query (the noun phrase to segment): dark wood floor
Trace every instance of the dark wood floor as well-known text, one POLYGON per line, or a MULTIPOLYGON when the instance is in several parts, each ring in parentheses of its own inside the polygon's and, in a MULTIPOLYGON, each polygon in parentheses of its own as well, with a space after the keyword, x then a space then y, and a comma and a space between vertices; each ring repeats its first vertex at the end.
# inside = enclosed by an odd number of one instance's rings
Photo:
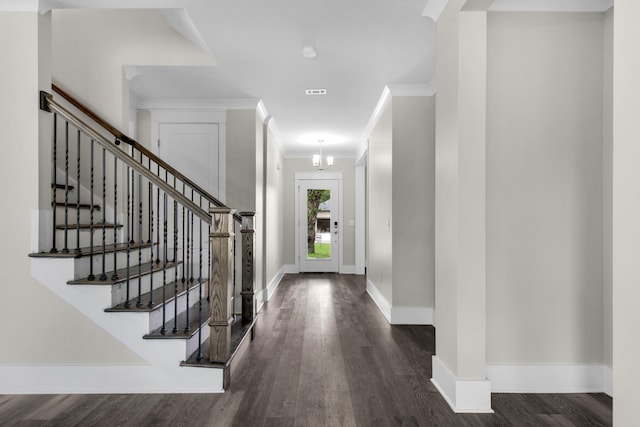
POLYGON ((363 277, 319 274, 287 275, 272 299, 259 314, 256 337, 232 380, 230 390, 223 394, 169 395, 76 395, 0 396, 0 425, 57 426, 359 426, 590 426, 612 425, 612 400, 603 394, 492 394, 492 405, 496 414, 454 414, 429 380, 431 372, 431 357, 435 348, 433 327, 389 326, 367 294, 363 277))

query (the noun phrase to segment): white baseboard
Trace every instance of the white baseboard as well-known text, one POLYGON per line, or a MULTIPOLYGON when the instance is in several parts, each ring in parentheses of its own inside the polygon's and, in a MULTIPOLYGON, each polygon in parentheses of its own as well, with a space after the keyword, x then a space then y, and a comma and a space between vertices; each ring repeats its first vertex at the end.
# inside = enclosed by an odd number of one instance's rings
POLYGON ((264 301, 266 302, 270 300, 275 292, 286 272, 288 266, 283 265, 273 278, 272 278, 267 287, 264 296, 264 301))
POLYGON ((185 367, 179 367, 177 363, 175 367, 142 365, 0 365, 0 394, 57 394, 132 393, 222 393, 223 370, 185 367))
POLYGON ((393 306, 375 286, 368 278, 366 288, 367 292, 390 324, 395 325, 432 325, 434 320, 434 312, 432 307, 419 307, 393 306))
POLYGON ((366 289, 367 292, 378 307, 382 313, 389 323, 391 323, 391 305, 381 292, 377 289, 373 283, 367 278, 366 289))
POLYGON ((391 319, 390 323, 396 325, 433 325, 434 319, 434 315, 433 308, 429 307, 403 307, 391 306, 391 319))
POLYGON ((605 385, 607 381, 607 370, 611 379, 611 369, 601 365, 502 365, 488 364, 486 368, 486 376, 491 382, 493 392, 510 393, 576 393, 607 392, 605 385))
POLYGON ((300 273, 299 266, 295 264, 286 264, 281 267, 281 269, 284 274, 298 274, 300 273))
POLYGON ((339 269, 339 273, 342 274, 355 274, 355 269, 356 271, 355 265, 340 265, 339 269))
POLYGON ((453 410, 457 413, 493 413, 491 406, 491 383, 487 380, 458 380, 455 376, 437 356, 432 356, 432 382, 453 410))

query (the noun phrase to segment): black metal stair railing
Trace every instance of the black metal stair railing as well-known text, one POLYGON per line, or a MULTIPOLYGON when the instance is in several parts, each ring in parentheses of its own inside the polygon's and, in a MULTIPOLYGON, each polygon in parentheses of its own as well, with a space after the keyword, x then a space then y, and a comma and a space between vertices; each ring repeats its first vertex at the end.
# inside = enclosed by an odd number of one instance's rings
MULTIPOLYGON (((197 361, 204 357, 203 344, 210 333, 206 326, 211 316, 212 279, 210 275, 214 256, 210 242, 212 219, 211 210, 226 206, 137 142, 119 133, 113 142, 48 94, 41 93, 41 108, 53 114, 52 161, 52 204, 54 227, 50 254, 68 253, 89 258, 89 273, 85 280, 90 283, 120 283, 124 289, 123 301, 113 301, 125 309, 138 310, 161 309, 162 326, 148 335, 184 337, 197 340, 197 361), (69 212, 75 210, 75 224, 69 224, 69 212), (63 224, 57 225, 59 207, 64 217, 63 224), (75 147, 69 146, 72 133, 76 136, 75 147), (59 190, 64 190, 64 202, 59 202, 59 190), (96 183, 101 181, 101 192, 96 190, 96 183), (100 264, 99 272, 94 271, 95 264, 100 264), (75 155, 75 165, 69 159, 75 155), (88 210, 88 215, 82 215, 82 210, 88 210), (62 250, 57 247, 62 240, 62 250)), ((242 218, 236 214, 231 214, 232 230, 242 218)), ((235 268, 229 281, 236 287, 235 268)), ((235 244, 230 263, 234 266, 235 244)), ((216 362, 223 362, 210 354, 209 358, 216 362)), ((113 128, 103 126, 106 131, 113 134, 113 128)), ((235 288, 228 293, 235 295, 235 288)))

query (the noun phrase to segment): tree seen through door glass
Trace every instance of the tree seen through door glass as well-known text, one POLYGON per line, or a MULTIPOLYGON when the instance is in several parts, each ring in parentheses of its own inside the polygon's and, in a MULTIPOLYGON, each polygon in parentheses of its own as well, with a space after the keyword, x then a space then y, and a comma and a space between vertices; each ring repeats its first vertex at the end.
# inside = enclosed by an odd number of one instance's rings
POLYGON ((331 209, 330 190, 322 189, 309 189, 307 192, 307 258, 330 258, 331 254, 331 231, 330 227, 331 209))

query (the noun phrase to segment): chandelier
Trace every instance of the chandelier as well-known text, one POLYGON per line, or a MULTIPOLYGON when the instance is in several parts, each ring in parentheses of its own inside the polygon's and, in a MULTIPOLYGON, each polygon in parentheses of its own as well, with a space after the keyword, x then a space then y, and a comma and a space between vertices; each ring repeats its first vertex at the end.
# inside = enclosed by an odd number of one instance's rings
MULTIPOLYGON (((324 141, 325 140, 319 140, 320 146, 320 154, 314 154, 312 158, 313 166, 320 170, 324 170, 325 166, 322 146, 324 141)), ((326 156, 326 166, 331 167, 334 162, 333 156, 326 156)))

